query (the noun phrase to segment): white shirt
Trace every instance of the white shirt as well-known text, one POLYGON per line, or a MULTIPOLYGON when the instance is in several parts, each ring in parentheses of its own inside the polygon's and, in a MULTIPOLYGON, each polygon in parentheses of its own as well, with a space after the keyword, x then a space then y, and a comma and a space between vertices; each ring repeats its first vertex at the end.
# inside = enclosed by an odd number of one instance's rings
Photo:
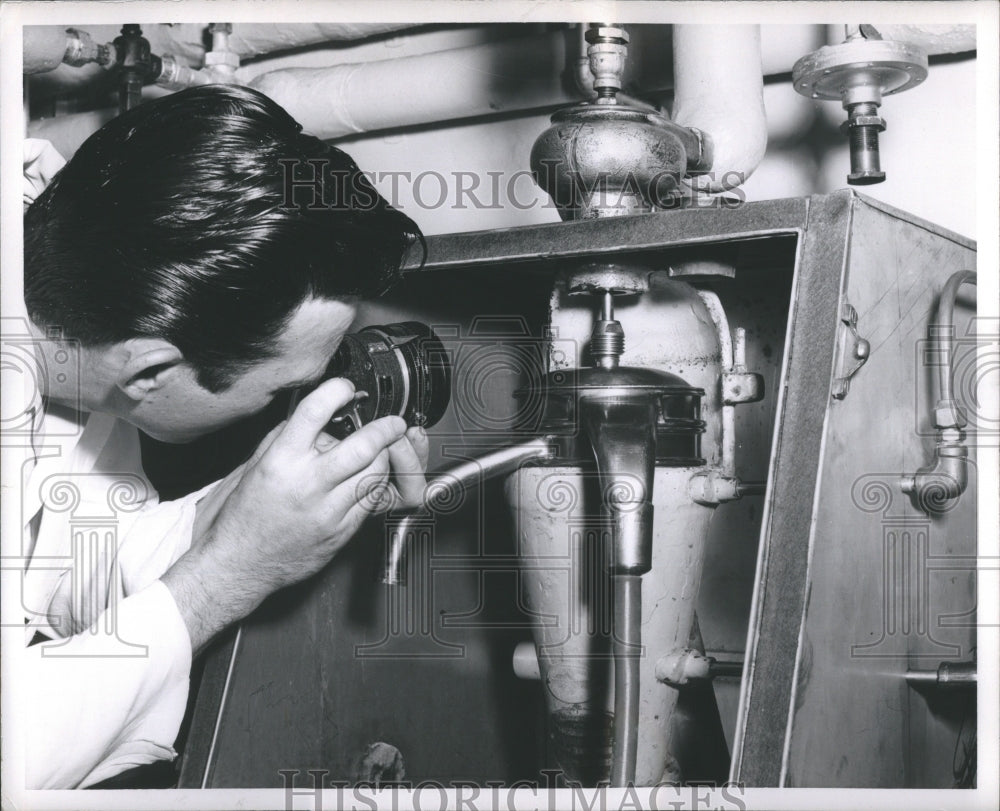
MULTIPOLYGON (((178 501, 162 503, 142 471, 137 429, 106 414, 81 415, 71 410, 44 412, 34 382, 43 374, 58 374, 58 369, 38 369, 36 375, 22 374, 25 413, 30 423, 31 442, 21 480, 21 514, 25 528, 23 555, 27 562, 21 583, 28 640, 39 630, 54 640, 27 648, 21 674, 27 707, 26 788, 84 788, 137 765, 177 757, 173 747, 186 706, 192 643, 171 592, 158 578, 189 548, 197 502, 213 485, 178 501)), ((30 203, 62 163, 37 142, 27 142, 25 160, 25 204, 30 203)), ((12 320, 4 319, 8 336, 12 320)))

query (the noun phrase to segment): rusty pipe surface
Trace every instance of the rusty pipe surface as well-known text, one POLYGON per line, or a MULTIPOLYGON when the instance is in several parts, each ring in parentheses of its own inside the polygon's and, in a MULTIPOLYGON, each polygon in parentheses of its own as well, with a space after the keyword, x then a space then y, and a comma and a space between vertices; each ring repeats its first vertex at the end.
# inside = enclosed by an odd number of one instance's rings
POLYGON ((438 475, 425 486, 422 506, 402 515, 392 529, 382 582, 395 585, 401 581, 401 568, 407 545, 406 541, 418 519, 434 509, 434 505, 455 500, 463 492, 476 486, 493 477, 514 472, 528 461, 552 457, 554 450, 553 442, 547 437, 539 437, 510 447, 499 449, 480 458, 464 462, 438 475))

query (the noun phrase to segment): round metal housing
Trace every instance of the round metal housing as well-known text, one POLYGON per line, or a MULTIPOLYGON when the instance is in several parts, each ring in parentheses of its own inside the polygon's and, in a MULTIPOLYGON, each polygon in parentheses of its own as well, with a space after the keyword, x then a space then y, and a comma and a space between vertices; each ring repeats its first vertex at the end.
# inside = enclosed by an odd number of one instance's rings
POLYGON ((531 154, 531 165, 536 181, 552 198, 564 220, 593 218, 651 211, 654 206, 667 206, 677 199, 688 158, 683 139, 692 137, 690 133, 661 116, 648 111, 615 104, 595 105, 584 104, 559 111, 551 117, 552 126, 536 139, 531 154))
MULTIPOLYGON (((681 378, 668 372, 645 368, 619 367, 614 369, 594 368, 577 368, 558 370, 548 373, 545 382, 545 403, 540 430, 561 442, 561 451, 544 464, 593 464, 593 454, 581 423, 579 401, 590 398, 610 403, 652 398, 656 406, 656 465, 668 467, 698 466, 704 464, 700 449, 700 439, 705 430, 705 422, 700 418, 701 399, 705 393, 703 389, 690 386, 681 378)), ((515 396, 526 396, 532 393, 522 388, 515 396)))

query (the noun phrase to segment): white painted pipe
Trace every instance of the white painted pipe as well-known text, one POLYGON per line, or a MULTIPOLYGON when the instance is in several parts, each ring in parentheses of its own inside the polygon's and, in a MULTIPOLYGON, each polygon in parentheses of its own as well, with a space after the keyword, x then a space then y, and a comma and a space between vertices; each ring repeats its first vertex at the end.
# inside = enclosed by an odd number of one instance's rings
MULTIPOLYGON (((724 373, 734 371, 735 360, 732 338, 727 316, 718 295, 713 291, 699 290, 697 291, 714 323, 720 341, 721 368, 724 373)), ((731 477, 735 475, 735 453, 736 449, 735 428, 735 406, 723 404, 721 408, 721 471, 724 476, 731 477)))
MULTIPOLYGON (((976 25, 960 24, 937 25, 885 24, 876 24, 873 26, 883 39, 904 42, 918 46, 929 55, 936 55, 976 51, 976 25)), ((834 30, 831 44, 837 44, 843 41, 843 26, 837 26, 834 30)))
POLYGON ((325 139, 365 132, 558 105, 577 99, 573 91, 567 91, 562 77, 566 66, 566 38, 562 31, 535 37, 511 40, 395 59, 320 68, 295 68, 273 71, 255 78, 249 84, 279 102, 309 133, 325 139))
MULTIPOLYGON (((259 75, 248 84, 271 97, 301 123, 305 132, 326 139, 365 132, 538 108, 553 107, 581 100, 578 90, 564 85, 563 74, 566 63, 566 37, 562 31, 549 34, 400 58, 322 68, 289 68, 259 75)), ((87 137, 116 112, 111 110, 68 115, 34 122, 29 127, 32 136, 51 140, 63 156, 70 157, 87 137)))
MULTIPOLYGON (((330 42, 352 41, 414 27, 414 23, 259 23, 233 23, 228 47, 244 59, 330 42)), ((152 52, 161 55, 167 53, 174 55, 189 66, 199 68, 203 65, 205 51, 204 36, 208 25, 195 23, 176 24, 162 24, 142 25, 143 35, 149 42, 152 52)), ((25 61, 52 52, 54 39, 60 30, 65 40, 65 28, 57 26, 26 26, 24 30, 25 43, 24 47, 25 61)), ((90 25, 86 30, 96 42, 112 42, 120 33, 121 25, 90 25)), ((123 12, 123 22, 127 22, 127 12, 123 12)))
POLYGON ((68 45, 68 36, 65 26, 25 26, 23 36, 23 74, 35 74, 53 70, 62 63, 68 45))
POLYGON ((699 129, 710 136, 713 148, 712 173, 693 180, 691 184, 704 191, 716 193, 734 188, 750 177, 763 157, 768 139, 763 99, 763 78, 760 47, 760 25, 675 25, 673 30, 674 100, 672 119, 678 124, 699 129))

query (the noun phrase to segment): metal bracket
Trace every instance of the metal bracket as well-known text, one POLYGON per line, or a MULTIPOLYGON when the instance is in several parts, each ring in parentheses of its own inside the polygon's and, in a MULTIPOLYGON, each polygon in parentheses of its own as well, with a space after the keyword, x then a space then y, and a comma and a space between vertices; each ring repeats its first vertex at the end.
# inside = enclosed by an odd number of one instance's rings
POLYGON ((726 406, 757 402, 763 399, 764 393, 764 381, 762 375, 755 373, 748 372, 746 365, 746 334, 744 328, 736 328, 733 337, 733 363, 732 368, 723 372, 721 378, 722 403, 726 406))
POLYGON ((870 353, 870 342, 859 336, 856 328, 858 317, 856 310, 845 300, 841 303, 840 323, 838 328, 835 370, 831 393, 834 399, 844 399, 849 391, 851 378, 866 362, 870 353))

